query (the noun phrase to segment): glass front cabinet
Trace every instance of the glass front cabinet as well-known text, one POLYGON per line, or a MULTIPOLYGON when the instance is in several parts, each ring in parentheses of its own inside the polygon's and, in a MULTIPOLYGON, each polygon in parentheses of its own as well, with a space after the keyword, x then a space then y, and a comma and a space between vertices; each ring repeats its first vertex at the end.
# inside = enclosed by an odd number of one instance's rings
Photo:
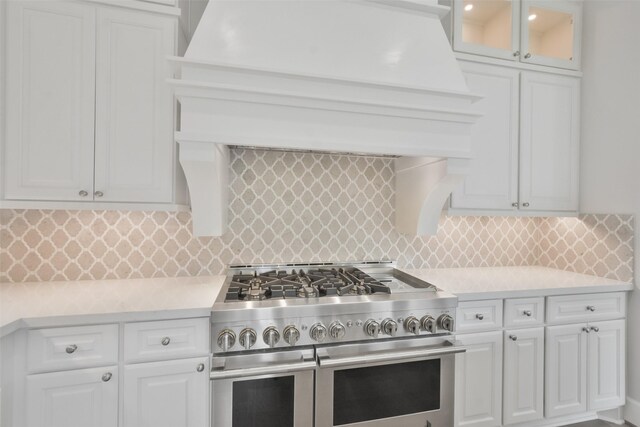
POLYGON ((578 1, 560 0, 453 0, 453 48, 457 51, 534 64, 576 70, 580 68, 580 48, 582 17, 582 4, 578 1))

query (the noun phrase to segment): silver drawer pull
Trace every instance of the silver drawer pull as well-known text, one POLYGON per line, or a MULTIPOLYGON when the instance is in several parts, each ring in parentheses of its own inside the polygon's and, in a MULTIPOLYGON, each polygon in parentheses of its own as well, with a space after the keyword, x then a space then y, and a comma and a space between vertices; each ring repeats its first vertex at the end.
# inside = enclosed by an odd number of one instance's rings
POLYGON ((161 343, 164 347, 165 346, 169 345, 170 341, 170 338, 168 337, 164 337, 163 339, 162 337, 161 343))
POLYGON ((516 335, 509 335, 509 339, 511 339, 513 341, 517 341, 517 339, 518 339, 516 335))
POLYGON ((66 353, 70 354, 74 353, 77 349, 78 348, 77 345, 74 344, 67 346, 65 350, 66 352, 66 353))
POLYGON ((596 311, 596 307, 594 306, 588 306, 585 308, 589 311, 594 312, 596 311))
POLYGON ((102 380, 104 382, 108 382, 112 377, 112 373, 108 372, 104 374, 103 373, 102 380))
POLYGON ((597 332, 595 333, 599 332, 599 327, 595 326, 593 326, 589 329, 592 331, 597 332))
POLYGON ((475 318, 482 321, 484 319, 484 315, 479 313, 478 314, 477 313, 475 317, 477 317, 475 318))
POLYGON ((525 310, 523 313, 525 316, 530 317, 532 316, 532 314, 531 310, 525 310))
POLYGON ((587 327, 583 327, 582 330, 584 332, 589 333, 590 331, 591 330, 587 327))
POLYGON ((203 372, 205 368, 205 365, 202 363, 201 363, 197 365, 197 372, 203 372))

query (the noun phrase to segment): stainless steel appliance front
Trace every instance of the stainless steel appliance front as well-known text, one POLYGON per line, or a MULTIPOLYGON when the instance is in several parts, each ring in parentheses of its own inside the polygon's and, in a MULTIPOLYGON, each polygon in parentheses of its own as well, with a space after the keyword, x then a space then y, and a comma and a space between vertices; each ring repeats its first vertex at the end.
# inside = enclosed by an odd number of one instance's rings
POLYGON ((452 427, 454 420, 454 377, 455 355, 465 350, 454 345, 444 337, 431 337, 391 341, 376 343, 318 347, 316 352, 318 365, 316 376, 315 427, 335 427, 339 426, 362 427, 452 427))
POLYGON ((256 353, 213 358, 213 368, 211 372, 212 396, 212 427, 245 427, 250 426, 273 427, 313 427, 314 373, 316 366, 313 348, 265 353, 256 353))

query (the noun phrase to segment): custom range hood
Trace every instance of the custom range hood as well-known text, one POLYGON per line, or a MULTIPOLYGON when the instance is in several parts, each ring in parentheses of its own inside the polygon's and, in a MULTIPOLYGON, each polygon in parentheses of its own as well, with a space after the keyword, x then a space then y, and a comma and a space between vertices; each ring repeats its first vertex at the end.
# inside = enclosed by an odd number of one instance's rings
POLYGON ((471 154, 469 137, 470 129, 478 116, 470 105, 479 98, 469 92, 439 20, 450 11, 433 0, 210 0, 183 58, 170 58, 176 66, 176 78, 170 81, 180 105, 180 129, 176 134, 180 159, 189 186, 195 236, 223 235, 227 224, 229 146, 240 146, 396 156, 396 222, 398 231, 415 234, 434 234, 444 204, 449 194, 463 179, 466 163, 471 154))

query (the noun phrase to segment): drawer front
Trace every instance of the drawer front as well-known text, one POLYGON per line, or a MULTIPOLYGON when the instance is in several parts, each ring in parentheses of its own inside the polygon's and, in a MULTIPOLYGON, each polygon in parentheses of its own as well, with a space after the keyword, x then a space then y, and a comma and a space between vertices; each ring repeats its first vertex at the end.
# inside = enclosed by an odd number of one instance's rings
POLYGON ((28 339, 27 365, 29 373, 74 369, 93 367, 118 363, 118 325, 112 324, 110 325, 98 325, 75 327, 36 329, 28 331, 28 339))
POLYGON ((504 306, 505 327, 526 327, 540 325, 544 324, 544 297, 540 297, 538 298, 529 298, 507 299, 504 306))
POLYGON ((124 353, 126 362, 158 360, 205 355, 210 353, 209 338, 209 318, 197 318, 151 322, 129 323, 125 325, 124 353))
POLYGON ((489 300, 485 301, 472 301, 459 303, 457 310, 457 326, 456 331, 461 333, 466 332, 501 329, 502 326, 503 306, 503 300, 489 300))
POLYGON ((624 292, 618 292, 614 293, 608 293, 577 295, 547 297, 547 323, 551 324, 581 322, 622 318, 626 316, 626 296, 624 292))

